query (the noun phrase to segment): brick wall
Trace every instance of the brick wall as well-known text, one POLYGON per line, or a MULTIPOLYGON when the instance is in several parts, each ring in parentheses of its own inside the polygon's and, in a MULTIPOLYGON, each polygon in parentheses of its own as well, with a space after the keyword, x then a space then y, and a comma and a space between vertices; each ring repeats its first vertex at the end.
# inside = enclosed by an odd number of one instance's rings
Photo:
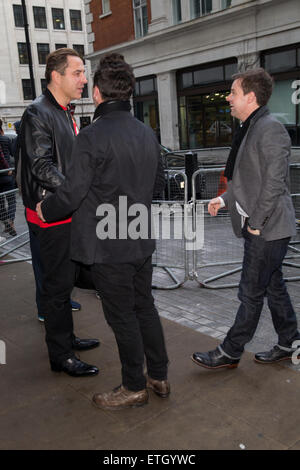
MULTIPOLYGON (((93 15, 92 30, 95 34, 94 51, 103 49, 135 39, 133 9, 132 0, 110 0, 110 5, 112 14, 100 19, 99 17, 102 13, 102 2, 98 0, 92 0, 90 4, 90 10, 93 15)), ((151 22, 151 0, 147 0, 148 6, 148 21, 151 22)))

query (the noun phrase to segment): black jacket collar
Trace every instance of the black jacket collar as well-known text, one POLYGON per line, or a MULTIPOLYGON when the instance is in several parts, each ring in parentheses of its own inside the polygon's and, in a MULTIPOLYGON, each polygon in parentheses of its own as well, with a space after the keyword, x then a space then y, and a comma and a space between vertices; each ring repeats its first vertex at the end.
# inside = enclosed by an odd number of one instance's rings
POLYGON ((131 106, 129 101, 115 101, 111 100, 109 101, 105 101, 98 105, 95 111, 94 115, 93 120, 97 119, 99 117, 114 111, 125 111, 129 112, 131 110, 131 106))
MULTIPOLYGON (((53 95, 47 87, 43 93, 46 98, 58 109, 63 110, 63 107, 58 103, 53 95)), ((73 105, 68 104, 67 107, 68 110, 70 111, 71 106, 76 107, 73 105)))

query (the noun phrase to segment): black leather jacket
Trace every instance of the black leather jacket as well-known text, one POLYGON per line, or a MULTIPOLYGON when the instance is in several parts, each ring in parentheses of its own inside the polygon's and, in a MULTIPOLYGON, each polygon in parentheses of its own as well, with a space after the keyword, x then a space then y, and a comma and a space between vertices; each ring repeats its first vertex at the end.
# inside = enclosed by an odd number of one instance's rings
POLYGON ((24 205, 28 208, 35 210, 36 204, 40 201, 48 194, 54 192, 59 185, 64 181, 66 159, 70 157, 75 134, 72 118, 68 110, 64 110, 57 102, 49 90, 47 88, 44 93, 33 101, 27 108, 23 115, 20 130, 20 156, 18 164, 18 180, 22 195, 24 205))

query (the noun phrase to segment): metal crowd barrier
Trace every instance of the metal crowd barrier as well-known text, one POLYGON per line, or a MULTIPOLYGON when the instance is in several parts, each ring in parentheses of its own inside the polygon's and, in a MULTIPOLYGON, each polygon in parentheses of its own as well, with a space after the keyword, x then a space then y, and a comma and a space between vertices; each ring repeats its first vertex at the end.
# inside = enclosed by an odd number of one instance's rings
MULTIPOLYGON (((23 261, 31 260, 31 255, 29 245, 29 237, 28 230, 24 214, 24 209, 21 197, 18 189, 13 189, 8 191, 0 192, 0 266, 23 261)), ((0 174, 4 174, 13 169, 1 170, 0 174)))
POLYGON ((186 174, 180 170, 168 170, 165 172, 166 182, 166 188, 162 198, 152 202, 152 217, 155 227, 156 249, 153 255, 152 260, 153 267, 165 272, 172 281, 172 284, 161 283, 152 285, 152 289, 174 289, 182 285, 188 278, 188 254, 186 244, 186 238, 182 235, 186 230, 185 226, 190 222, 188 213, 182 215, 187 208, 188 200, 188 187, 186 174), (183 274, 183 279, 179 280, 173 269, 180 270, 183 274), (172 194, 172 200, 165 199, 172 194))
MULTIPOLYGON (((216 164, 214 167, 197 169, 191 176, 191 194, 189 194, 189 178, 184 170, 166 170, 166 195, 172 199, 157 201, 160 205, 165 204, 174 211, 174 216, 183 217, 182 224, 185 228, 190 226, 197 235, 192 242, 187 237, 184 230, 181 242, 171 237, 165 240, 157 238, 157 247, 153 258, 155 267, 161 267, 169 274, 173 281, 173 285, 155 285, 154 288, 167 289, 173 289, 182 285, 188 280, 194 280, 202 287, 213 289, 229 288, 239 286, 235 278, 233 282, 215 282, 238 273, 242 270, 243 248, 243 239, 237 239, 233 233, 229 214, 226 209, 221 209, 216 217, 212 217, 208 214, 207 207, 209 201, 224 191, 224 181, 222 175, 225 166, 216 164), (182 281, 178 281, 177 277, 174 273, 174 269, 178 272, 183 271, 182 281), (182 208, 176 212, 174 207, 176 203, 182 208), (209 271, 209 278, 203 275, 203 271, 209 271)), ((300 163, 291 163, 290 168, 291 194, 298 223, 297 236, 290 241, 288 253, 283 264, 292 268, 300 268, 297 261, 300 257, 300 250, 297 246, 300 242, 300 163)), ((300 281, 300 276, 287 276, 286 281, 300 281)))

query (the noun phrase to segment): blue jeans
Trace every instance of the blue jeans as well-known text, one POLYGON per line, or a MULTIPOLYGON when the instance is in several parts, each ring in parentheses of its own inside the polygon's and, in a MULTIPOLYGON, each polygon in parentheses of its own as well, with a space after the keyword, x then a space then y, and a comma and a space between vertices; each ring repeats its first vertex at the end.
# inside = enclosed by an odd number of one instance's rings
POLYGON ((264 297, 266 295, 275 330, 278 335, 278 345, 290 348, 294 340, 300 339, 300 335, 297 329, 297 319, 282 275, 282 264, 287 251, 290 238, 281 239, 267 242, 263 237, 250 234, 245 227, 243 231, 244 243, 244 255, 241 278, 238 295, 241 303, 236 316, 234 324, 228 333, 221 347, 225 353, 236 358, 240 357, 244 350, 244 346, 252 339, 257 327, 263 306, 264 297))

